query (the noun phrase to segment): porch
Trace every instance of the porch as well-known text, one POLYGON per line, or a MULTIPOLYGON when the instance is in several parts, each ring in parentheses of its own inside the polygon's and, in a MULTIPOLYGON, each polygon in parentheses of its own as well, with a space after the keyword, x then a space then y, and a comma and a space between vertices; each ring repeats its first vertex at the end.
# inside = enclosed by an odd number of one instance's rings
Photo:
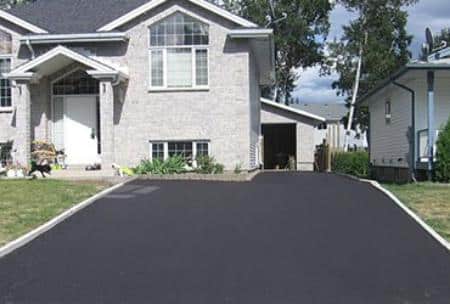
POLYGON ((8 76, 14 83, 13 93, 16 97, 15 118, 16 134, 14 140, 14 150, 13 157, 15 161, 24 166, 29 165, 31 158, 31 143, 35 140, 41 140, 53 143, 57 151, 63 152, 66 157, 66 163, 69 167, 78 168, 93 164, 101 164, 102 169, 110 169, 115 160, 114 151, 114 99, 115 93, 127 79, 126 75, 112 67, 67 48, 59 46, 13 70, 8 76))

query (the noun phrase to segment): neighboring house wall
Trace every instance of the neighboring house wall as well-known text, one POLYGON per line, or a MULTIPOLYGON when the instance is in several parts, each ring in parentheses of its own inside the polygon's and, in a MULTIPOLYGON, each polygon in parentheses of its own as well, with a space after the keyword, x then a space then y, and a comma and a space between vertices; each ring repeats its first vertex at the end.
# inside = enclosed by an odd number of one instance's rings
POLYGON ((284 124, 295 123, 296 125, 297 136, 296 140, 297 148, 297 169, 303 171, 313 171, 314 167, 314 152, 315 154, 314 136, 315 126, 317 122, 311 119, 287 112, 283 110, 275 108, 271 106, 263 104, 261 112, 261 124, 284 124))
POLYGON ((391 167, 408 168, 409 160, 409 141, 408 134, 411 123, 411 96, 408 92, 390 87, 372 96, 369 100, 371 142, 370 143, 370 158, 372 165, 379 167, 391 167), (386 101, 391 101, 391 120, 387 121, 385 115, 385 105, 386 101))

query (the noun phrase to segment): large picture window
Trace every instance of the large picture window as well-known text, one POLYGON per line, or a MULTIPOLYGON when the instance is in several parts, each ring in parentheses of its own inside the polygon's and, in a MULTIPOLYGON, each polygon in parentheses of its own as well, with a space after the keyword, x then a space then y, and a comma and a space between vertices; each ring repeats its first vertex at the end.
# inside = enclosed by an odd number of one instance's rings
POLYGON ((151 89, 167 89, 200 88, 208 87, 208 57, 209 29, 208 25, 182 13, 176 13, 150 27, 150 85, 151 89))

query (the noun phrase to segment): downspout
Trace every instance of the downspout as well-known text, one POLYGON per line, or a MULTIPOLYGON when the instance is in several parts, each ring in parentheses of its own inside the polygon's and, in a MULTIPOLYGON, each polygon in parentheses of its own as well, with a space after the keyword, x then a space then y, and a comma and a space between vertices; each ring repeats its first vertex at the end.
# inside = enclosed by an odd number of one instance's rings
POLYGON ((410 176, 413 181, 416 182, 416 167, 415 154, 416 150, 415 137, 415 128, 416 130, 415 123, 415 96, 416 94, 414 90, 409 87, 395 81, 393 81, 393 84, 398 87, 407 91, 411 94, 411 128, 410 141, 409 139, 410 145, 410 176))
POLYGON ((26 42, 26 44, 31 54, 32 59, 35 59, 35 53, 33 48, 31 44, 29 39, 27 39, 26 42))

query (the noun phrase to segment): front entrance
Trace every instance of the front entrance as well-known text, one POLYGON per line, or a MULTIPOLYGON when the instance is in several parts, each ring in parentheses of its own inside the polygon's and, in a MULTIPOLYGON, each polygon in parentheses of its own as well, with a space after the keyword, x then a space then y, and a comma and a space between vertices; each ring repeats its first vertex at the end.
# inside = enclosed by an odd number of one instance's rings
POLYGON ((295 169, 296 163, 296 124, 262 124, 262 132, 264 139, 264 169, 295 169))
POLYGON ((95 96, 66 96, 64 99, 64 142, 65 154, 67 155, 66 162, 69 165, 82 165, 91 164, 99 162, 98 147, 97 122, 97 101, 95 96))

